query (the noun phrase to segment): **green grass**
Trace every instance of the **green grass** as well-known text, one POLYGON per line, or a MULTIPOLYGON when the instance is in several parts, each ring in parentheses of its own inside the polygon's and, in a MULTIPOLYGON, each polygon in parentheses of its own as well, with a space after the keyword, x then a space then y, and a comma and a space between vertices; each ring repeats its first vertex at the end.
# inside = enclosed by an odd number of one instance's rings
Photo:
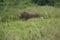
POLYGON ((20 8, 8 7, 7 9, 0 12, 0 21, 4 21, 2 22, 7 21, 13 21, 11 20, 15 21, 13 20, 19 20, 19 16, 22 12, 26 11, 31 12, 35 12, 39 14, 41 16, 45 18, 60 18, 60 8, 58 8, 50 6, 41 6, 35 5, 37 6, 28 6, 25 8, 20 9, 20 8))
POLYGON ((0 2, 0 40, 60 40, 60 8, 58 8, 59 4, 57 5, 56 3, 56 7, 50 6, 44 5, 46 6, 40 6, 34 3, 30 0, 5 0, 4 2, 0 2), (43 19, 41 18, 32 18, 26 21, 19 19, 19 15, 23 12, 25 11, 30 12, 35 12, 39 14, 39 15, 43 17, 43 19), (47 19, 44 19, 45 18, 47 19))
POLYGON ((60 40, 60 8, 58 8, 50 6, 42 6, 34 5, 36 6, 32 5, 28 6, 26 4, 26 7, 20 7, 22 8, 16 7, 12 7, 10 6, 9 8, 9 6, 3 10, 0 11, 0 40, 60 40), (32 18, 26 21, 20 20, 19 17, 20 13, 24 12, 25 11, 32 12, 30 11, 35 12, 36 12, 40 15, 47 18, 48 19, 36 18, 32 18), (6 22, 7 21, 9 22, 6 22))
POLYGON ((18 21, 20 20, 11 22, 0 23, 0 40, 60 40, 60 19, 59 18, 53 19, 45 19, 33 18, 35 19, 31 19, 27 21, 18 21))

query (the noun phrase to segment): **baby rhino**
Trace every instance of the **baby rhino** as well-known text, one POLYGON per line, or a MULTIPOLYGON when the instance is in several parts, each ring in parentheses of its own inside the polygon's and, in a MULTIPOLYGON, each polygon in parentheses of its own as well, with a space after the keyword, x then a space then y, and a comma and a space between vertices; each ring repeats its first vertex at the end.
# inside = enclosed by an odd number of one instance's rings
POLYGON ((40 17, 40 15, 34 12, 23 12, 20 17, 22 19, 23 19, 27 20, 31 18, 35 18, 40 17))

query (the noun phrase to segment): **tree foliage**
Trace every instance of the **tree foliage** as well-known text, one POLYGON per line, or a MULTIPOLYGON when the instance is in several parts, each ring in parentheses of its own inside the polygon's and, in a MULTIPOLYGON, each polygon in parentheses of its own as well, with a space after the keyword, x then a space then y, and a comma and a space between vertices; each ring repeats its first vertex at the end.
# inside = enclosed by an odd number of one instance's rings
POLYGON ((39 5, 54 5, 55 1, 53 0, 32 0, 33 2, 38 4, 39 5))
POLYGON ((4 0, 0 0, 0 2, 4 2, 4 0))

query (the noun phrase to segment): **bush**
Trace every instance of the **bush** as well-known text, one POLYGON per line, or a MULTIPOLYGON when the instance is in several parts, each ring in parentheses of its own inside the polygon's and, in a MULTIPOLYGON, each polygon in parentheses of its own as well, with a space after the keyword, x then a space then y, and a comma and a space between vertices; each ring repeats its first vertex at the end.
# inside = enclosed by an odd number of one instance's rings
POLYGON ((0 2, 4 2, 4 0, 0 0, 0 2))
POLYGON ((54 0, 32 0, 33 2, 38 4, 39 5, 52 5, 53 7, 54 3, 54 0))

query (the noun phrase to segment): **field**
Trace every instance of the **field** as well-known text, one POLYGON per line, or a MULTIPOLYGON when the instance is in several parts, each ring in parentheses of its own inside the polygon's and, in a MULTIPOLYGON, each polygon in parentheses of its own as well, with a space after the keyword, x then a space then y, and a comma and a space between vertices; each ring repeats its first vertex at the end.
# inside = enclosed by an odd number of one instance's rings
POLYGON ((60 8, 56 7, 49 6, 45 5, 47 6, 41 6, 35 5, 37 6, 29 6, 25 8, 22 9, 10 7, 5 10, 1 11, 0 14, 1 15, 0 18, 0 40, 60 40, 60 8), (41 15, 42 15, 43 19, 41 18, 32 18, 26 21, 19 19, 19 16, 18 15, 23 12, 25 11, 32 12, 30 11, 35 12, 36 12, 41 15))

